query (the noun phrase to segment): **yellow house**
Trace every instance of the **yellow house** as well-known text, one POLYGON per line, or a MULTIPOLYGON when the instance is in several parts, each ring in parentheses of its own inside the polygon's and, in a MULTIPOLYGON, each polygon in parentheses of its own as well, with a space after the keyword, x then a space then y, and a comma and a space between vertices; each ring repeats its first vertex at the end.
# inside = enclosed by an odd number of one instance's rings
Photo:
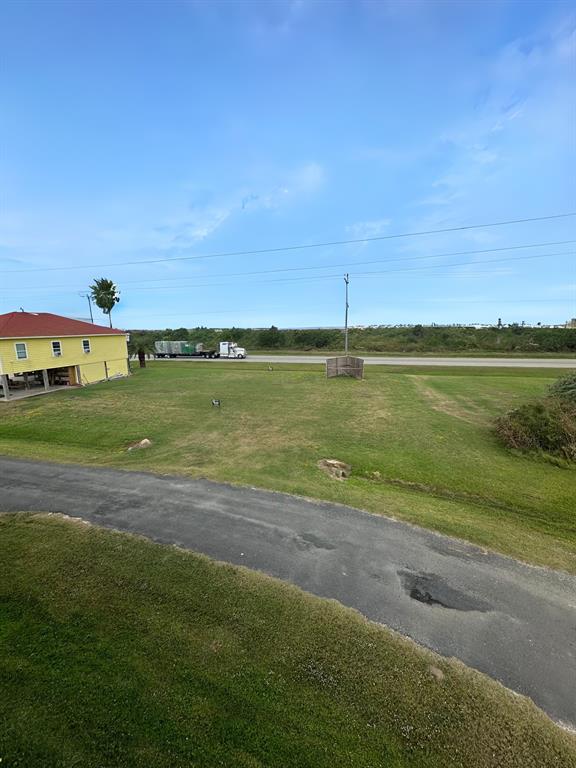
POLYGON ((0 316, 0 401, 44 392, 65 386, 79 386, 128 375, 129 371, 127 343, 127 336, 124 331, 100 326, 48 313, 12 312, 0 316))

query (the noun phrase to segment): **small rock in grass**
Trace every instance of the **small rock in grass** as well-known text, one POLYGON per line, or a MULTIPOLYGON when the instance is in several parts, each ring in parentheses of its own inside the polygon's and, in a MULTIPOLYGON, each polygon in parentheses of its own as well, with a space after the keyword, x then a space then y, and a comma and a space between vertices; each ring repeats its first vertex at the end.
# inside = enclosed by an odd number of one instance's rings
POLYGON ((429 668, 429 672, 432 677, 439 681, 443 680, 444 676, 445 676, 443 671, 439 668, 435 666, 431 665, 429 668))
POLYGON ((215 640, 217 639, 213 640, 210 646, 212 652, 214 653, 218 653, 222 648, 223 644, 221 640, 215 640))
POLYGON ((341 461, 332 459, 323 459, 318 461, 317 466, 335 479, 342 480, 350 476, 351 470, 351 465, 341 461))
POLYGON ((134 450, 146 448, 151 446, 152 444, 151 440, 145 438, 134 444, 128 447, 129 452, 134 450))

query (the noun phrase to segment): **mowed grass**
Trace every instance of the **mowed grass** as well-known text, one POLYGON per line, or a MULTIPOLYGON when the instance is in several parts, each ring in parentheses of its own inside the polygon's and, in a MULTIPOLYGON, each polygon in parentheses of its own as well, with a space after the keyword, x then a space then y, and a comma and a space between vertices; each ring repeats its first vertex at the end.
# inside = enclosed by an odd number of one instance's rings
POLYGON ((498 444, 490 426, 495 415, 544 392, 561 371, 519 369, 367 367, 365 380, 325 379, 322 366, 252 365, 230 361, 220 363, 158 362, 136 371, 132 378, 0 405, 0 452, 6 454, 189 475, 268 488, 342 503, 416 523, 534 563, 576 572, 576 470, 540 459, 513 454, 498 444), (336 458, 352 464, 351 479, 341 483, 326 476, 316 466, 320 458, 336 458), (147 436, 154 442, 150 449, 127 453, 128 445, 147 436), (221 398, 222 408, 213 408, 211 398, 221 398))
POLYGON ((0 517, 0 683, 0 757, 5 768, 112 768, 135 767, 327 768, 575 768, 576 737, 558 727, 531 703, 456 661, 444 659, 330 601, 322 600, 254 572, 213 562, 201 556, 50 515, 4 515, 0 517))

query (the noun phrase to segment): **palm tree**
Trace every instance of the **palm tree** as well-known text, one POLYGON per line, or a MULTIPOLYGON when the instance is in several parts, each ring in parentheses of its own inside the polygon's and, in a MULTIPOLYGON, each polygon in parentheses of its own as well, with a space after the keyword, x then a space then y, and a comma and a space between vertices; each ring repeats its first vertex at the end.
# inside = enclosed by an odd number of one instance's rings
POLYGON ((131 332, 128 346, 130 355, 136 355, 138 358, 140 368, 146 368, 146 356, 149 354, 153 354, 155 350, 154 345, 154 340, 149 336, 142 334, 132 334, 131 332))
POLYGON ((94 302, 103 312, 109 316, 110 327, 112 328, 111 312, 115 305, 120 301, 120 297, 118 288, 111 280, 104 278, 94 279, 94 283, 90 287, 91 298, 94 302))

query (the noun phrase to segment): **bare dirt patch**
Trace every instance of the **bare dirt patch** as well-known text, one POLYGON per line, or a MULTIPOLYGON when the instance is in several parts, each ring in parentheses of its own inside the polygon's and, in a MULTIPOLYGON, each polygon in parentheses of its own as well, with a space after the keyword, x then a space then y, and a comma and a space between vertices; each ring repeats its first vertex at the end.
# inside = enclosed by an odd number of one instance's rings
POLYGON ((317 466, 323 471, 331 477, 338 480, 343 480, 350 476, 351 470, 351 465, 341 461, 333 459, 323 459, 317 462, 317 466))

